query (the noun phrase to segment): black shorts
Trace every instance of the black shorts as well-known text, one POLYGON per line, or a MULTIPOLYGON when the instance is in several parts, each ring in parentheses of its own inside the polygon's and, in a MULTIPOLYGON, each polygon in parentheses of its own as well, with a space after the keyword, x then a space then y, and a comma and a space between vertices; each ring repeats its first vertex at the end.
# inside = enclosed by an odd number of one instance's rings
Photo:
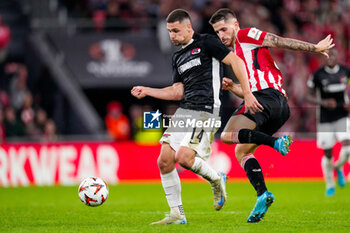
POLYGON ((256 122, 257 126, 256 130, 272 135, 279 130, 288 119, 290 115, 290 112, 288 104, 287 99, 281 92, 275 89, 271 88, 267 88, 262 90, 253 92, 253 94, 256 98, 259 103, 264 107, 264 111, 253 114, 248 113, 244 113, 245 109, 244 101, 233 114, 232 116, 242 114, 246 116, 250 119, 256 122))

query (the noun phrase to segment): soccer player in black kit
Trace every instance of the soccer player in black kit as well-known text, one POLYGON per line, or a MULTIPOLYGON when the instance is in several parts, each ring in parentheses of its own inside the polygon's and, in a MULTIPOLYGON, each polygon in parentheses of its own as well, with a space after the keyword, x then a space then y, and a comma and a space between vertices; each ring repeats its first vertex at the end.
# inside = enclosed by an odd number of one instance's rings
POLYGON ((345 186, 345 178, 342 169, 343 165, 348 161, 350 154, 350 122, 348 116, 350 109, 346 88, 350 79, 350 69, 342 65, 338 64, 337 57, 338 55, 336 50, 332 49, 329 53, 329 59, 325 61, 325 66, 323 66, 316 71, 313 76, 308 82, 309 92, 307 99, 309 101, 320 106, 317 129, 317 145, 324 150, 324 155, 321 162, 321 166, 326 184, 326 196, 333 196, 335 193, 335 185, 333 175, 333 169, 337 171, 338 184, 341 188, 345 186), (342 146, 338 160, 333 167, 332 160, 332 150, 336 141, 340 142, 342 146), (318 97, 316 97, 316 92, 318 92, 318 97))
MULTIPOLYGON (((186 11, 178 9, 171 12, 167 18, 167 27, 172 43, 183 47, 173 55, 173 85, 165 88, 152 88, 141 86, 132 87, 131 94, 138 98, 149 96, 165 100, 181 100, 179 107, 174 115, 176 120, 186 120, 190 118, 202 123, 210 119, 219 119, 221 84, 223 67, 221 62, 231 66, 241 84, 243 96, 246 104, 246 110, 253 113, 261 111, 262 107, 250 91, 247 74, 243 61, 233 53, 214 35, 198 34, 193 31, 189 15, 186 11)), ((226 174, 218 173, 209 166, 206 161, 212 151, 210 147, 213 137, 219 126, 207 127, 190 127, 181 130, 168 127, 160 141, 162 143, 161 150, 157 163, 160 170, 162 184, 170 209, 170 214, 162 220, 151 224, 187 224, 182 205, 180 180, 175 166, 176 162, 185 168, 190 170, 208 180, 212 187, 214 198, 214 208, 219 211, 226 202, 226 174)))

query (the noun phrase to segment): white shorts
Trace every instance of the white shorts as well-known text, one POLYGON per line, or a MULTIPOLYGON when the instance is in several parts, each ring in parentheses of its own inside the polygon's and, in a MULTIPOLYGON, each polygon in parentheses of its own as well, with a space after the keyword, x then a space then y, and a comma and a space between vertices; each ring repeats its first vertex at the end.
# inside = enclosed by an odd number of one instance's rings
POLYGON ((179 150, 180 146, 184 146, 193 149, 198 154, 195 156, 199 156, 206 161, 211 153, 211 144, 213 140, 215 134, 220 127, 221 123, 220 117, 217 115, 202 111, 188 110, 189 109, 178 108, 174 115, 170 118, 172 122, 164 133, 161 139, 160 138, 160 143, 167 142, 175 151, 179 150), (184 124, 180 123, 178 122, 184 122, 184 124))
POLYGON ((325 149, 329 149, 333 148, 334 144, 338 141, 340 142, 346 140, 350 140, 350 120, 348 117, 344 117, 334 122, 326 123, 322 123, 318 124, 317 129, 317 146, 320 148, 325 149))

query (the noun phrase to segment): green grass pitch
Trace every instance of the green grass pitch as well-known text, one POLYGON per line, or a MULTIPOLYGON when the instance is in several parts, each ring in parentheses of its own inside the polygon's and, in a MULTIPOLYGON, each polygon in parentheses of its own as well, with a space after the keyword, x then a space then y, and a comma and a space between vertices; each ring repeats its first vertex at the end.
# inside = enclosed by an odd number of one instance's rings
POLYGON ((227 184, 228 200, 224 208, 218 212, 214 210, 210 185, 206 183, 182 183, 182 195, 184 208, 188 222, 187 225, 150 226, 150 222, 160 220, 168 210, 166 201, 161 184, 123 184, 109 187, 110 192, 107 202, 99 207, 89 207, 80 202, 77 193, 77 186, 71 187, 37 187, 15 188, 0 188, 0 232, 114 232, 136 232, 199 232, 203 233, 216 232, 262 232, 266 233, 275 232, 350 232, 350 187, 337 188, 335 197, 324 197, 324 183, 320 182, 280 182, 268 182, 269 190, 273 192, 276 198, 275 202, 269 209, 263 221, 251 224, 245 222, 255 203, 256 198, 252 187, 247 183, 234 183, 227 184))

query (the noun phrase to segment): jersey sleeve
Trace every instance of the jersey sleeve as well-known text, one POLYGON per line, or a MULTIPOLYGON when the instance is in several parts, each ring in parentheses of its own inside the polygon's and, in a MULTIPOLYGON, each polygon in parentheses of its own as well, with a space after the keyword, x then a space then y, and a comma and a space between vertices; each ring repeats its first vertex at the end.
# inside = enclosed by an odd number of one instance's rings
POLYGON ((241 43, 247 43, 261 46, 263 42, 266 35, 266 32, 260 30, 256 28, 252 27, 253 28, 247 28, 239 30, 237 34, 237 40, 241 43))
POLYGON ((310 88, 316 90, 314 89, 320 88, 319 73, 321 71, 316 71, 312 76, 311 74, 307 82, 307 86, 310 88))
POLYGON ((208 54, 209 55, 221 61, 229 54, 230 50, 222 43, 218 37, 214 36, 208 36, 204 41, 204 45, 206 50, 208 54))

